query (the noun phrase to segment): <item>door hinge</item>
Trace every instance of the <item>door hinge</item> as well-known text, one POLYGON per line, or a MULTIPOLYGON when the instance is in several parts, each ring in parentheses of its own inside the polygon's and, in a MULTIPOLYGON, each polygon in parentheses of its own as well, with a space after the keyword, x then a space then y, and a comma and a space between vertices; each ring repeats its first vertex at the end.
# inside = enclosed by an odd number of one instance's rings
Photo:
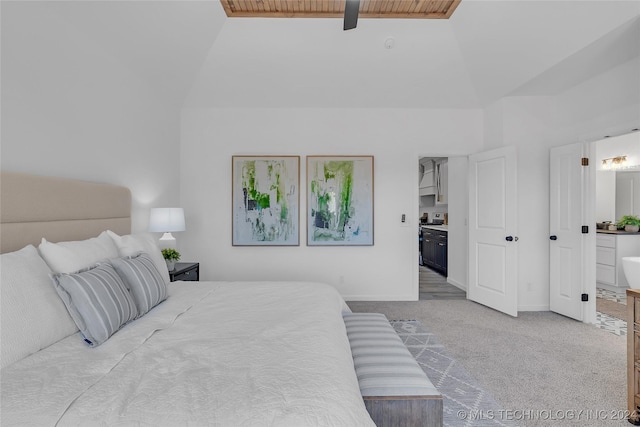
POLYGON ((581 301, 584 302, 588 302, 589 300, 588 295, 587 293, 583 293, 581 296, 581 301))
POLYGON ((581 165, 584 166, 588 166, 589 164, 589 158, 585 157, 581 158, 581 165))
POLYGON ((584 226, 581 227, 581 230, 582 234, 588 234, 589 232, 589 226, 584 225, 584 226))

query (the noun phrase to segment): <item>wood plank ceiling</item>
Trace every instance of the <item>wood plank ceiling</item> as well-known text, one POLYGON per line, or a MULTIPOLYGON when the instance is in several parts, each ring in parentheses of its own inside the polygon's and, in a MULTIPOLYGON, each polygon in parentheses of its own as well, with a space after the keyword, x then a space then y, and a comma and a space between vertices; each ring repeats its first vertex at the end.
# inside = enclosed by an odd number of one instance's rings
MULTIPOLYGON (((333 18, 344 17, 345 0, 220 0, 228 17, 296 18, 333 18)), ((453 13, 461 0, 360 0, 359 18, 389 18, 448 19, 453 13)))

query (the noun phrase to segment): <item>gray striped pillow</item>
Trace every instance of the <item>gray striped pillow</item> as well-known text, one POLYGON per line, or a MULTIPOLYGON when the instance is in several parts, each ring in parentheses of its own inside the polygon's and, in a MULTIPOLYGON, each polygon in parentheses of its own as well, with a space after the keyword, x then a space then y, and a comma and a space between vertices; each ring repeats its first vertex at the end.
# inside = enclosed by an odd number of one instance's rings
POLYGON ((124 282, 131 293, 138 309, 138 317, 141 317, 158 304, 166 299, 167 295, 167 286, 149 254, 142 252, 138 256, 131 258, 118 258, 110 260, 111 263, 124 282))
POLYGON ((138 312, 134 301, 122 280, 110 264, 101 264, 96 267, 87 271, 71 274, 59 274, 52 276, 56 290, 85 339, 90 346, 97 346, 103 343, 124 324, 136 318, 138 312))

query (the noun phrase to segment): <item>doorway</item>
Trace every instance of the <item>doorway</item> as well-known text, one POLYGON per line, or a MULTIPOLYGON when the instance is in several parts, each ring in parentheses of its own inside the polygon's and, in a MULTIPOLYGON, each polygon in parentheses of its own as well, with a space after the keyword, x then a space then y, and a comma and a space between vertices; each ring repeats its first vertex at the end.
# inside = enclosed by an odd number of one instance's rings
POLYGON ((620 264, 623 256, 640 256, 640 235, 629 235, 615 225, 625 215, 640 216, 640 133, 635 132, 599 140, 592 144, 595 164, 595 184, 590 190, 595 193, 595 217, 597 222, 595 250, 596 274, 596 326, 618 335, 626 335, 626 290, 629 286, 620 264))
POLYGON ((466 156, 462 167, 458 157, 436 156, 423 156, 418 159, 418 178, 419 186, 418 221, 419 253, 418 262, 419 300, 466 299, 466 267, 462 273, 459 265, 466 262, 466 227, 462 218, 466 218, 466 204, 461 206, 460 201, 467 198, 466 184, 460 185, 466 182, 466 156), (465 276, 458 284, 456 277, 465 276), (453 217, 453 228, 450 221, 453 217))

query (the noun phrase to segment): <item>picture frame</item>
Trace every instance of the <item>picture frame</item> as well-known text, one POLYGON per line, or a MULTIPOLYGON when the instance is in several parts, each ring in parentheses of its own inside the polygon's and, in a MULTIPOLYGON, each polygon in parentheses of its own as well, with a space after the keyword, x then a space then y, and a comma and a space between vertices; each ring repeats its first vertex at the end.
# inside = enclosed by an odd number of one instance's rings
POLYGON ((300 246, 299 226, 300 218, 299 212, 300 196, 300 156, 263 156, 233 155, 232 160, 232 246, 300 246))
POLYGON ((307 156, 306 170, 307 174, 307 246, 372 246, 374 242, 374 157, 370 155, 362 156, 307 156))

